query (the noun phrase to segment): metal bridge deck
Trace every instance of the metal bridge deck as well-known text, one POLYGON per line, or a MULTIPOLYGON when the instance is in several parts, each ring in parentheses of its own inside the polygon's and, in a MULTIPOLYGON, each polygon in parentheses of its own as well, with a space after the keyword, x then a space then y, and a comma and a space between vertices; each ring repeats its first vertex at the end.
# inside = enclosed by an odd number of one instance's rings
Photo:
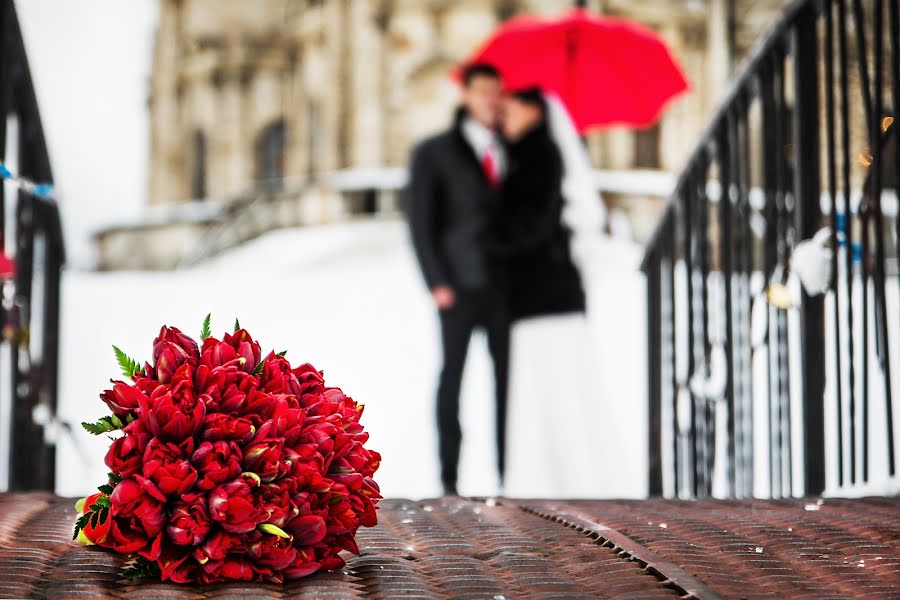
POLYGON ((359 531, 358 541, 363 555, 349 558, 343 571, 318 575, 285 585, 235 584, 193 587, 121 578, 124 559, 107 551, 81 547, 71 541, 73 500, 40 493, 0 495, 0 598, 121 598, 134 599, 269 598, 470 598, 485 599, 542 598, 900 598, 900 498, 802 500, 690 501, 562 501, 444 498, 424 501, 390 500, 383 501, 377 528, 359 531))

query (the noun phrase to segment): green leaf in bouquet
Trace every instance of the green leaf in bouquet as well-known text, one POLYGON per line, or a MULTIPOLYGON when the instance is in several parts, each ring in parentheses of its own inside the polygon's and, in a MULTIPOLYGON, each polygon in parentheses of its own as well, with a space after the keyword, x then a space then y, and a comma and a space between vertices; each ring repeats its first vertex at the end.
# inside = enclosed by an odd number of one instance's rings
POLYGON ((79 532, 87 526, 89 521, 91 517, 91 513, 85 513, 76 520, 72 538, 73 540, 77 539, 79 532))
POLYGON ((122 429, 124 425, 120 419, 114 415, 103 417, 97 421, 92 423, 88 422, 82 422, 81 425, 85 430, 94 435, 98 435, 122 429))
POLYGON ((263 371, 264 367, 264 361, 260 361, 256 366, 253 371, 254 376, 255 375, 261 375, 263 371))
POLYGON ((84 529, 89 525, 94 528, 105 522, 109 515, 111 504, 108 496, 104 495, 98 497, 93 504, 90 505, 85 513, 79 516, 75 523, 73 534, 73 540, 77 539, 80 531, 84 529))
POLYGON ((84 429, 90 433, 94 435, 99 435, 108 431, 112 431, 113 429, 108 423, 102 420, 93 423, 89 422, 82 422, 81 424, 84 429))
POLYGON ((236 332, 240 330, 241 328, 239 321, 236 317, 235 319, 234 326, 234 332, 236 332))
POLYGON ((117 361, 124 376, 128 377, 132 377, 143 370, 139 363, 125 354, 121 349, 114 345, 113 348, 117 361))
POLYGON ((286 355, 288 351, 287 350, 283 350, 283 351, 277 353, 278 356, 282 356, 282 357, 286 355))
POLYGON ((150 578, 159 577, 161 573, 158 564, 138 555, 134 560, 130 566, 123 571, 123 575, 128 578, 134 579, 139 578, 150 578))
POLYGON ((111 484, 105 484, 97 487, 98 491, 103 492, 101 493, 109 494, 113 492, 114 488, 111 484))
POLYGON ((200 336, 201 338, 201 342, 207 338, 211 337, 211 313, 208 313, 205 318, 203 322, 200 336))

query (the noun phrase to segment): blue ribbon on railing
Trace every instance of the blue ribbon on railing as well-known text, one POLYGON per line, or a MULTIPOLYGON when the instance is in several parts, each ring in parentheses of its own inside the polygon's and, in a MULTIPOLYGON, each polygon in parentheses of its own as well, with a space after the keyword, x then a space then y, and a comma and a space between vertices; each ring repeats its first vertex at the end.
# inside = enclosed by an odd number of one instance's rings
MULTIPOLYGON (((842 248, 846 247, 847 243, 847 215, 843 212, 838 212, 836 215, 836 237, 838 242, 838 246, 842 248)), ((862 248, 860 242, 853 242, 850 249, 852 261, 855 263, 860 263, 862 256, 862 248)))
POLYGON ((33 196, 46 199, 52 199, 54 192, 53 184, 48 183, 38 183, 24 177, 14 174, 4 163, 0 163, 0 177, 4 180, 13 182, 20 190, 33 196))

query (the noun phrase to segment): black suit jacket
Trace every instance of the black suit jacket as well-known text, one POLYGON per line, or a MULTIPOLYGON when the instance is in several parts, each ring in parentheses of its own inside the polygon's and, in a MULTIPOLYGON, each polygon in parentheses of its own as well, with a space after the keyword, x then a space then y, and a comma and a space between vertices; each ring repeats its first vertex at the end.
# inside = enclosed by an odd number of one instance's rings
POLYGON ((483 236, 487 226, 490 203, 496 200, 475 152, 463 136, 461 126, 463 114, 461 110, 456 116, 453 127, 445 132, 424 140, 413 151, 410 169, 410 180, 405 196, 405 205, 414 248, 428 288, 441 285, 470 290, 485 289, 491 281, 483 245, 483 236))

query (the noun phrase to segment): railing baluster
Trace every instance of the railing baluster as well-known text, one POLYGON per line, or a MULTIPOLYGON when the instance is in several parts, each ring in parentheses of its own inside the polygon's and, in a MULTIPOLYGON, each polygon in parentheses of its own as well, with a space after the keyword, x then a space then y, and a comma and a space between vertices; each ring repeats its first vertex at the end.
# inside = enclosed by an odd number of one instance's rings
MULTIPOLYGON (((711 246, 709 232, 710 221, 709 216, 709 200, 706 187, 709 176, 709 160, 705 155, 701 157, 696 190, 699 206, 699 237, 701 278, 702 330, 704 378, 709 377, 709 362, 712 352, 711 348, 709 318, 709 287, 711 246)), ((715 418, 711 402, 705 397, 701 410, 703 460, 702 470, 704 479, 704 496, 712 495, 712 482, 715 453, 715 418)))
POLYGON ((862 311, 861 325, 862 329, 861 336, 862 353, 861 360, 861 385, 862 383, 860 408, 861 444, 861 482, 866 483, 869 479, 868 417, 869 381, 869 292, 869 272, 870 210, 864 197, 862 198, 860 208, 861 227, 860 260, 862 311))
MULTIPOLYGON (((7 117, 9 113, 9 99, 11 86, 10 75, 10 68, 8 60, 10 45, 8 37, 5 33, 11 17, 9 2, 0 1, 0 161, 6 161, 7 135, 7 117)), ((0 181, 0 252, 6 253, 6 228, 7 224, 6 213, 7 204, 5 190, 6 186, 0 181)), ((8 318, 5 292, 0 284, 0 328, 7 323, 8 318)), ((7 342, 0 336, 0 347, 7 342)), ((15 364, 10 362, 10 374, 15 364)), ((6 425, 0 416, 0 426, 6 425)), ((0 391, 0 399, 4 395, 0 391)), ((15 398, 14 394, 9 398, 15 398)))
MULTIPOLYGON (((820 227, 821 219, 820 197, 818 68, 817 57, 818 51, 814 12, 810 8, 795 23, 792 33, 794 48, 794 187, 798 234, 803 240, 812 237, 820 227)), ((825 488, 824 458, 824 410, 824 304, 822 296, 810 296, 802 289, 800 318, 801 338, 801 369, 803 400, 804 439, 801 446, 804 456, 804 494, 820 494, 825 488)))
POLYGON ((843 485, 843 407, 841 344, 840 293, 838 282, 838 261, 839 251, 838 240, 836 150, 835 127, 834 68, 833 15, 832 4, 828 3, 824 10, 825 18, 825 83, 826 143, 828 192, 830 200, 831 244, 833 248, 831 270, 831 287, 833 291, 833 320, 835 347, 835 365, 834 380, 836 415, 836 426, 837 486, 843 485))
POLYGON ((872 99, 870 84, 870 79, 868 69, 868 55, 865 34, 866 29, 861 0, 853 0, 852 8, 853 12, 853 17, 857 47, 860 82, 860 87, 866 123, 871 123, 873 118, 872 99))
MULTIPOLYGON (((892 100, 891 104, 894 120, 887 133, 886 144, 893 138, 894 169, 893 173, 895 198, 900 202, 900 136, 897 132, 900 125, 900 101, 900 13, 899 5, 895 0, 889 2, 889 32, 891 43, 891 75, 892 85, 891 92, 892 100)), ((894 247, 895 257, 900 271, 900 208, 895 217, 895 242, 894 247)), ((891 428, 889 432, 889 443, 891 462, 892 466, 895 458, 893 432, 893 420, 889 418, 888 423, 891 428)), ((888 407, 892 406, 893 397, 889 395, 887 399, 888 407)), ((899 272, 897 278, 900 284, 900 274, 899 272)), ((893 412, 888 413, 892 416, 893 412)), ((892 469, 891 474, 895 473, 892 469)))
POLYGON ((732 287, 733 266, 732 261, 732 176, 731 151, 733 138, 731 134, 733 117, 728 113, 721 123, 717 137, 716 150, 721 189, 718 205, 719 229, 719 252, 724 321, 720 334, 725 351, 725 399, 727 414, 726 466, 728 495, 733 496, 735 492, 735 429, 734 366, 732 329, 733 324, 732 287))
POLYGON ((849 480, 851 484, 856 483, 856 432, 855 405, 856 391, 855 370, 853 289, 854 285, 853 266, 853 212, 851 206, 851 162, 852 150, 850 144, 850 122, 851 114, 849 94, 849 76, 847 38, 847 20, 845 0, 837 0, 838 16, 837 22, 840 63, 841 133, 842 178, 844 202, 844 223, 847 312, 848 331, 847 340, 848 353, 847 370, 848 392, 848 414, 849 480))
POLYGON ((739 325, 741 333, 740 340, 742 391, 742 409, 744 416, 742 424, 742 437, 744 442, 742 446, 743 480, 744 496, 753 496, 754 480, 754 454, 753 450, 754 432, 754 417, 752 369, 752 341, 750 336, 752 303, 750 291, 750 281, 753 267, 751 222, 752 214, 749 195, 752 182, 751 169, 750 131, 748 120, 749 104, 746 98, 738 119, 741 160, 741 182, 739 187, 738 214, 738 223, 741 234, 741 244, 739 250, 739 263, 741 292, 739 325))
POLYGON ((887 321, 885 279, 884 223, 881 200, 882 192, 882 166, 883 158, 881 125, 882 113, 883 65, 883 0, 874 0, 874 38, 873 42, 874 70, 873 119, 870 123, 870 141, 872 148, 872 163, 870 173, 870 191, 873 202, 875 237, 875 282, 876 338, 882 372, 884 389, 888 468, 888 476, 895 475, 891 371, 887 321))
MULTIPOLYGON (((764 212, 766 225, 763 243, 763 255, 764 277, 767 285, 772 280, 778 259, 777 238, 778 216, 777 199, 776 164, 777 150, 776 139, 777 111, 774 93, 774 71, 770 60, 762 67, 759 79, 761 102, 761 115, 762 141, 760 148, 760 161, 762 165, 762 183, 765 200, 764 212)), ((766 356, 768 425, 769 435, 768 446, 769 468, 769 494, 776 497, 776 475, 780 462, 777 449, 778 433, 774 400, 777 396, 777 374, 774 345, 777 329, 773 329, 771 317, 775 309, 766 305, 766 356)))
MULTIPOLYGON (((870 252, 871 202, 863 195, 860 202, 861 236, 860 270, 861 274, 862 319, 861 393, 861 403, 860 410, 862 455, 861 478, 862 482, 868 482, 869 478, 868 416, 869 394, 869 304, 870 252)), ((866 39, 865 34, 865 21, 860 0, 853 0, 853 18, 857 45, 860 85, 864 112, 867 124, 872 123, 873 115, 866 39)))
MULTIPOLYGON (((6 161, 7 129, 7 117, 9 112, 11 88, 9 60, 7 58, 10 51, 8 38, 5 34, 11 17, 9 3, 4 1, 0 3, 0 161, 6 161)), ((6 207, 5 186, 0 183, 0 252, 6 252, 6 207)), ((2 302, 2 295, 0 295, 0 324, 5 323, 5 308, 2 302)))
POLYGON ((660 258, 655 252, 645 267, 647 285, 648 369, 648 495, 660 497, 663 493, 662 445, 662 430, 661 413, 662 403, 661 384, 662 358, 661 353, 662 301, 660 258))
POLYGON ((681 457, 681 437, 678 416, 678 403, 677 342, 677 329, 675 312, 677 308, 676 295, 676 279, 675 274, 677 262, 677 249, 675 233, 677 218, 674 208, 678 205, 673 205, 673 210, 668 222, 666 234, 666 242, 669 258, 667 266, 667 275, 669 303, 671 308, 671 321, 669 325, 671 354, 671 379, 668 383, 671 390, 671 422, 673 434, 673 459, 675 467, 674 486, 674 496, 678 497, 683 487, 681 483, 681 476, 683 468, 681 457))
POLYGON ((696 359, 695 312, 695 296, 693 283, 695 262, 694 239, 694 189, 690 182, 685 186, 682 200, 683 236, 684 259, 686 278, 687 317, 687 375, 686 380, 690 397, 690 409, 689 450, 691 461, 691 494, 694 498, 699 496, 699 479, 697 454, 697 424, 696 411, 697 401, 689 384, 695 372, 696 359))
POLYGON ((730 198, 732 235, 734 250, 732 257, 732 321, 727 333, 732 339, 732 365, 734 420, 734 493, 735 497, 744 497, 744 474, 745 470, 743 449, 745 442, 743 425, 745 420, 743 369, 743 346, 741 305, 742 301, 741 268, 743 237, 740 191, 742 179, 742 165, 740 159, 742 144, 740 136, 739 115, 744 108, 737 102, 736 109, 729 121, 728 131, 729 141, 728 156, 732 180, 730 198))
MULTIPOLYGON (((18 191, 14 226, 16 270, 13 315, 15 334, 10 343, 11 398, 9 472, 9 489, 14 490, 52 490, 55 485, 55 444, 44 436, 44 427, 35 421, 34 410, 38 405, 44 406, 52 418, 56 415, 58 371, 59 276, 64 257, 57 207, 53 201, 36 198, 18 191), (39 286, 43 310, 35 310, 32 280, 37 275, 44 276, 39 286), (31 332, 39 328, 44 332, 40 339, 30 339, 31 332), (35 252, 35 240, 40 240, 42 253, 35 252)), ((0 33, 5 45, 0 61, 5 64, 6 73, 2 92, 7 103, 2 116, 4 122, 9 113, 14 113, 18 122, 18 171, 34 181, 52 182, 52 175, 35 94, 13 5, 9 0, 1 0, 3 18, 0 33)))
MULTIPOLYGON (((779 487, 779 495, 788 496, 792 495, 792 459, 790 413, 790 374, 788 348, 787 314, 781 309, 775 311, 776 327, 778 389, 777 412, 778 421, 779 487)), ((779 56, 776 62, 776 145, 774 151, 781 157, 776 163, 777 197, 777 225, 776 229, 778 262, 783 269, 782 280, 784 280, 789 251, 787 238, 788 232, 788 212, 786 196, 789 184, 788 166, 786 162, 788 146, 787 137, 789 123, 786 118, 788 111, 785 95, 785 83, 784 56, 779 56)))

